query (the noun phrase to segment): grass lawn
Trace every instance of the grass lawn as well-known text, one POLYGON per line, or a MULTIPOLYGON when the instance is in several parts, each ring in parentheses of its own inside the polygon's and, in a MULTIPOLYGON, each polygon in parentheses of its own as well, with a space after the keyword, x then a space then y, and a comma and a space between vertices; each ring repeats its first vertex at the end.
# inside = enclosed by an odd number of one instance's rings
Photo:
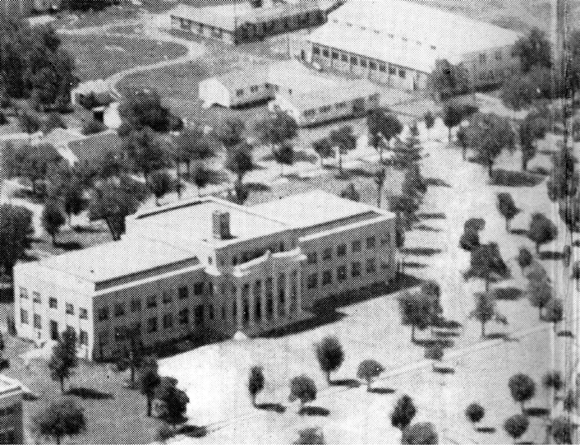
POLYGON ((137 66, 146 65, 181 56, 186 53, 186 49, 181 45, 172 43, 158 42, 146 39, 132 39, 120 37, 90 36, 68 36, 62 36, 64 47, 75 57, 78 77, 82 80, 101 79, 123 70, 137 66))

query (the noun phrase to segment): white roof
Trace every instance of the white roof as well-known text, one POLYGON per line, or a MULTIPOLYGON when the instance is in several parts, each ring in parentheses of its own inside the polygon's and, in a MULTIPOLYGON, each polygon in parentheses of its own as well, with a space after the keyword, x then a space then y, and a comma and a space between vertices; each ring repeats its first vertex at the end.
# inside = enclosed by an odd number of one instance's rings
POLYGON ((520 37, 519 33, 490 24, 447 12, 443 10, 401 0, 351 0, 330 14, 326 24, 312 32, 306 39, 310 42, 337 48, 352 53, 428 73, 432 71, 437 59, 447 59, 453 62, 459 62, 464 54, 481 50, 512 45, 520 37))

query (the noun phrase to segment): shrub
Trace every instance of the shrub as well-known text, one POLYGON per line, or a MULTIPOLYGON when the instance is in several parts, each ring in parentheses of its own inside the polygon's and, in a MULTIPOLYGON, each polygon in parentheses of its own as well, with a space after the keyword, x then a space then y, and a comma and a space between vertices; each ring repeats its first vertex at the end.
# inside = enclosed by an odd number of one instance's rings
POLYGON ((402 436, 401 443, 411 445, 419 444, 423 445, 438 444, 438 436, 433 424, 428 422, 423 422, 421 423, 417 423, 404 429, 402 436))
POLYGON ((291 401, 300 400, 301 408, 307 403, 316 399, 317 391, 315 383, 311 378, 305 375, 301 375, 293 378, 290 383, 290 393, 289 400, 291 401))
POLYGON ((495 169, 491 176, 491 184, 496 186, 513 187, 533 187, 539 184, 543 179, 541 176, 533 174, 529 172, 515 171, 500 169, 495 169))
POLYGON ((85 135, 90 135, 99 133, 104 131, 108 129, 107 128, 105 124, 99 121, 93 119, 85 123, 82 129, 82 134, 85 135))
POLYGON ((531 253, 527 248, 523 247, 521 247, 519 251, 518 257, 517 260, 519 265, 522 270, 531 265, 533 258, 532 254, 531 253))
POLYGON ((327 382, 330 383, 330 376, 331 372, 336 371, 341 365, 344 360, 344 352, 338 338, 331 336, 327 336, 320 341, 315 347, 316 354, 321 370, 326 374, 327 382))
POLYGON ((504 423, 504 429, 513 439, 517 439, 523 435, 527 430, 529 426, 529 421, 528 417, 522 414, 517 414, 507 419, 504 423))
POLYGON ((371 384, 373 379, 377 377, 384 371, 384 367, 380 363, 375 360, 371 359, 367 359, 360 363, 357 374, 357 377, 360 379, 366 380, 367 384, 367 391, 370 391, 371 384))
POLYGON ((525 402, 531 399, 535 394, 535 384, 533 380, 528 375, 520 373, 513 376, 509 379, 508 386, 511 393, 512 397, 516 402, 520 403, 523 411, 525 402))
POLYGON ((396 428, 403 430, 409 425, 416 414, 416 408, 411 397, 407 395, 403 395, 397 402, 391 414, 391 424, 396 428))
POLYGON ((466 251, 471 252, 480 246, 480 241, 478 233, 472 230, 466 230, 462 235, 460 239, 459 245, 462 249, 466 251))
POLYGON ((299 431, 299 435, 298 439, 294 443, 294 445, 324 445, 325 441, 323 433, 320 428, 313 427, 311 428, 306 428, 299 431))
POLYGON ((485 415, 485 410, 480 404, 476 403, 471 403, 466 409, 465 414, 468 419, 473 423, 477 423, 481 421, 485 415))

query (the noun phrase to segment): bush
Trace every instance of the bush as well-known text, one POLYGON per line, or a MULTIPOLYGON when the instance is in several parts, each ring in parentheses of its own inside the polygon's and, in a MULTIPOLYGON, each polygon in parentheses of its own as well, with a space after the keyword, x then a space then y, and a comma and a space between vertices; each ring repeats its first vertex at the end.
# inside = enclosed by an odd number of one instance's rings
POLYGON ((471 403, 466 409, 465 414, 468 419, 473 423, 477 423, 481 421, 483 418, 485 414, 485 410, 480 404, 476 403, 471 403))
POLYGON ((438 444, 438 436, 436 431, 434 425, 428 422, 421 422, 410 426, 404 429, 402 436, 401 443, 410 445, 419 444, 423 445, 438 444))
POLYGON ((519 265, 522 270, 532 264, 533 257, 531 253, 527 248, 523 247, 521 247, 519 251, 518 257, 517 260, 519 265))
POLYGON ((66 130, 67 126, 59 114, 55 112, 50 113, 43 125, 43 132, 47 133, 57 128, 62 128, 66 130))
POLYGON ((539 184, 543 179, 543 177, 528 172, 504 170, 505 169, 494 169, 494 170, 491 176, 491 184, 496 186, 515 187, 533 187, 539 184))
POLYGON ((82 129, 82 134, 85 135, 90 135, 99 133, 104 131, 107 130, 107 126, 103 123, 99 121, 93 119, 85 123, 82 129))
POLYGON ((504 429, 512 438, 517 439, 523 435, 527 430, 529 426, 529 421, 528 417, 522 414, 517 414, 507 419, 504 423, 504 429))
POLYGON ((37 116, 30 114, 26 112, 22 112, 18 117, 19 125, 23 132, 31 134, 36 132, 40 130, 41 126, 41 122, 37 116))
POLYGON ((480 246, 480 242, 478 233, 472 230, 466 230, 461 236, 459 244, 462 249, 466 251, 470 252, 480 246))
POLYGON ((159 442, 164 443, 173 436, 173 431, 168 425, 164 424, 162 424, 159 428, 156 435, 156 438, 159 442))

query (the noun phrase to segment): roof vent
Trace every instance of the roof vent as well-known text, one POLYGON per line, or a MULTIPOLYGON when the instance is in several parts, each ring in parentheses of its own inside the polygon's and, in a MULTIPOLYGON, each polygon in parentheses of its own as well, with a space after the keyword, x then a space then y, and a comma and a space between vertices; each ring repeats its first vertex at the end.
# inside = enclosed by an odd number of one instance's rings
POLYGON ((230 225, 230 216, 229 212, 224 212, 220 210, 215 210, 212 214, 212 221, 213 237, 216 239, 222 240, 231 238, 230 225))

